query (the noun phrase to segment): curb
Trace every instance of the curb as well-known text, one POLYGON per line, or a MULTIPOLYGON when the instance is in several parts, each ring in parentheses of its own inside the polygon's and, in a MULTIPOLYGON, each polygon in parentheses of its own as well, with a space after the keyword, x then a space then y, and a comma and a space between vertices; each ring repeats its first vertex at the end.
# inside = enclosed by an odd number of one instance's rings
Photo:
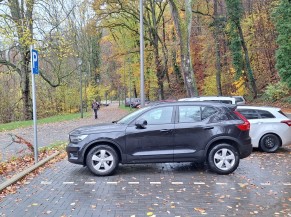
POLYGON ((0 192, 7 187, 12 184, 16 182, 23 177, 32 171, 41 166, 59 154, 61 152, 57 152, 52 155, 48 157, 47 158, 42 160, 30 167, 23 171, 18 174, 15 175, 8 180, 1 184, 0 185, 0 192))

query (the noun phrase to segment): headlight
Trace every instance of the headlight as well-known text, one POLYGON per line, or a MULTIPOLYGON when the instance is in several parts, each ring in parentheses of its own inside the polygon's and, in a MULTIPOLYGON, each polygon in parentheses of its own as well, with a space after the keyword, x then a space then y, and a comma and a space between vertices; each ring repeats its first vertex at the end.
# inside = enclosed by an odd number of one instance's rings
POLYGON ((70 142, 75 143, 77 143, 85 139, 88 135, 71 135, 69 136, 70 142))

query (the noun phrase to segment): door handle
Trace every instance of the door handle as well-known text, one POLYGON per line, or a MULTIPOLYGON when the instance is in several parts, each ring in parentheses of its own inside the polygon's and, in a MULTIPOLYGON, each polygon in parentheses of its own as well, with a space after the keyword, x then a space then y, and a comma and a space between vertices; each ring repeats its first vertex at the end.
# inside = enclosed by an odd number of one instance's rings
POLYGON ((207 126, 202 128, 205 130, 209 130, 215 128, 212 126, 207 126))

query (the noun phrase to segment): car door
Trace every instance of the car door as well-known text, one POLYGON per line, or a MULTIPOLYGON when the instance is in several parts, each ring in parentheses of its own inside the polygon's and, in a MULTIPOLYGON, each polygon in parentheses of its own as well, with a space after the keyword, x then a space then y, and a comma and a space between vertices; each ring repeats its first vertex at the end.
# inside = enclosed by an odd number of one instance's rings
POLYGON ((174 106, 162 106, 160 107, 156 107, 146 112, 136 119, 132 124, 127 127, 126 132, 126 149, 127 161, 128 163, 155 162, 173 162, 173 151, 174 141, 173 137, 174 123, 173 113, 174 115, 174 106), (147 125, 143 128, 138 128, 135 124, 135 122, 142 119, 147 120, 147 125))
POLYGON ((177 112, 177 117, 175 125, 175 129, 174 138, 175 142, 174 155, 174 161, 194 161, 195 159, 203 157, 205 147, 208 141, 210 141, 217 132, 217 127, 218 123, 210 123, 207 121, 208 117, 218 112, 215 108, 209 106, 189 105, 180 105, 177 112))

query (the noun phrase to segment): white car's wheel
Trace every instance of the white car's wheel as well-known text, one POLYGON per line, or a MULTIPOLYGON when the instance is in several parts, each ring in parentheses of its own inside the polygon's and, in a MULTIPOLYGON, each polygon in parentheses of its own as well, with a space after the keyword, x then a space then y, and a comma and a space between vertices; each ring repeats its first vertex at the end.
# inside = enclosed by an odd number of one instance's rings
POLYGON ((281 145, 281 142, 278 136, 274 134, 265 134, 260 140, 260 148, 265 152, 271 153, 276 152, 281 145))

